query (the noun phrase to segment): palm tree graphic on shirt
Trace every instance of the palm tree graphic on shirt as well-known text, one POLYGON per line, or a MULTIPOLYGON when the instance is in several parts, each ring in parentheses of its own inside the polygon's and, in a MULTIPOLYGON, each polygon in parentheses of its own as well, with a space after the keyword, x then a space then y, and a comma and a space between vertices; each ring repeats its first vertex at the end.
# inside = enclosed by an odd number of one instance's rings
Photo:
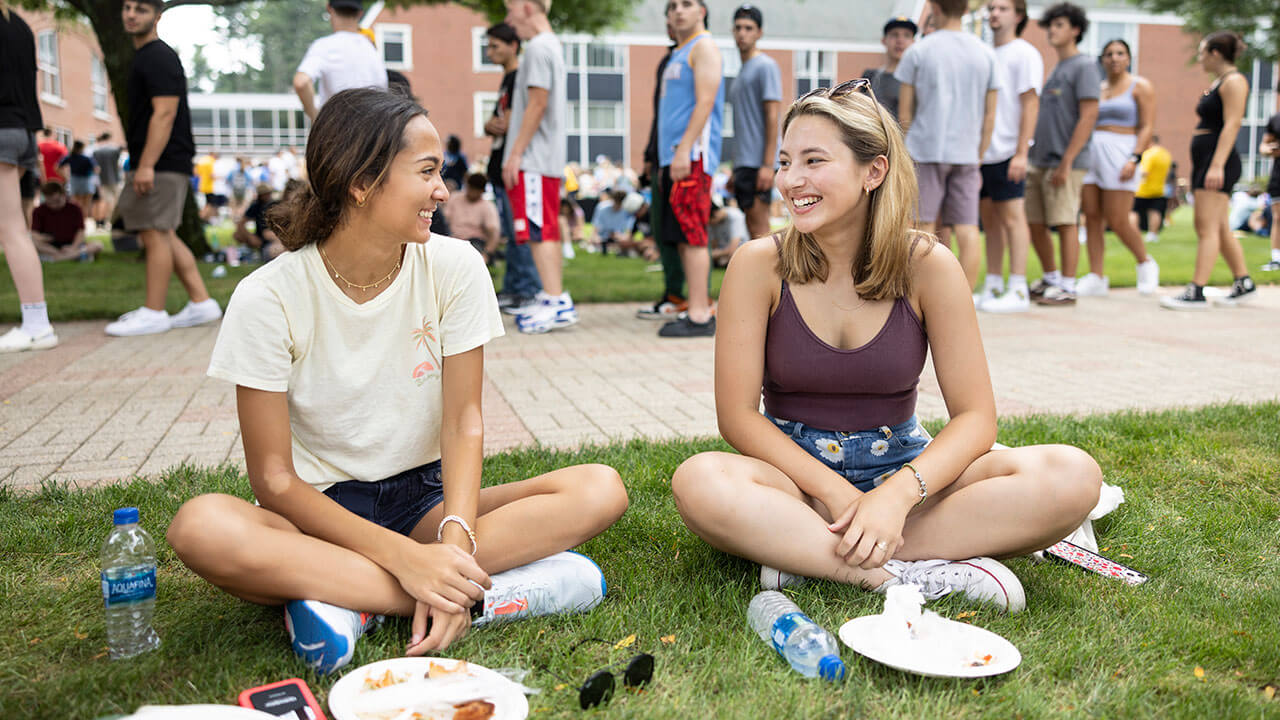
POLYGON ((437 343, 435 330, 431 321, 424 317, 422 322, 422 326, 411 331, 411 336, 414 340, 416 345, 426 350, 430 358, 417 365, 414 369, 412 376, 420 387, 427 379, 428 373, 438 372, 442 366, 433 348, 433 344, 437 343))

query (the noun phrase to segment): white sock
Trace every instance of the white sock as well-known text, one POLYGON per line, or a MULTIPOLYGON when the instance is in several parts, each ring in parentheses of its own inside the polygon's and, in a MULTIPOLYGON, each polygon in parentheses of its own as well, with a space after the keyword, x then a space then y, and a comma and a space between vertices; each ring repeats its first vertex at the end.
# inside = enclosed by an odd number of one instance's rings
POLYGON ((33 338, 43 335, 50 327, 47 312, 47 304, 41 301, 40 303, 21 304, 22 320, 22 331, 33 338))
POLYGON ((1062 285, 1063 277, 1060 271, 1056 270, 1054 271, 1049 271, 1044 273, 1043 278, 1045 282, 1056 285, 1062 285))
POLYGON ((991 292, 998 293, 1002 292, 1004 288, 1003 277, 997 274, 987 274, 984 283, 984 289, 991 292))
POLYGON ((1072 277, 1062 277, 1060 280, 1060 285, 1066 291, 1074 293, 1076 289, 1076 278, 1072 277))
POLYGON ((1154 241, 1157 237, 1156 233, 1149 230, 1146 234, 1145 238, 1148 243, 1154 241))
POLYGON ((1011 290, 1016 289, 1021 289, 1025 291, 1027 288, 1027 281, 1025 275, 1014 274, 1010 274, 1008 286, 1011 290))
POLYGON ((1272 248, 1271 251, 1271 260, 1274 262, 1280 262, 1280 248, 1272 248))

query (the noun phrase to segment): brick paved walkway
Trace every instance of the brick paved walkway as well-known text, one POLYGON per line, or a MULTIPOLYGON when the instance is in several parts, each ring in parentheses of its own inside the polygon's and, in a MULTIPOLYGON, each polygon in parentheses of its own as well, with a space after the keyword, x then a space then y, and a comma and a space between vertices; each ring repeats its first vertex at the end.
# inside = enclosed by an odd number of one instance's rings
MULTIPOLYGON (((0 357, 0 484, 26 488, 47 479, 88 485, 157 472, 184 461, 197 464, 244 463, 231 385, 204 377, 217 326, 180 330, 145 338, 108 338, 103 332, 104 321, 59 324, 61 346, 46 352, 0 357)), ((1263 287, 1258 301, 1248 307, 1202 313, 1171 313, 1131 291, 1115 291, 1110 298, 1012 316, 980 316, 1000 415, 1104 412, 1130 408, 1153 409, 1232 401, 1246 402, 1280 398, 1280 287, 1263 287)), ((487 347, 485 388, 486 454, 533 443, 559 448, 638 437, 657 438, 715 435, 711 339, 658 340, 656 323, 634 319, 635 304, 583 306, 578 327, 541 336, 520 336, 507 318, 508 334, 487 347)), ((924 418, 945 417, 945 407, 930 365, 920 384, 919 414, 924 418)))

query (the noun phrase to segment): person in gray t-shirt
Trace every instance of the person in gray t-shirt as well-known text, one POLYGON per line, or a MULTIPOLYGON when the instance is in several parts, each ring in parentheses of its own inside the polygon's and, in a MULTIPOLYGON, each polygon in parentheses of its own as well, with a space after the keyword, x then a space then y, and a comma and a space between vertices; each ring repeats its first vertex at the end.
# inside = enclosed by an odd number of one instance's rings
POLYGON ((96 203, 92 215, 96 222, 101 223, 111 218, 118 197, 121 178, 120 169, 121 147, 110 142, 110 132, 103 132, 96 140, 96 146, 92 154, 93 158, 99 169, 99 195, 100 201, 96 203))
POLYGON ((928 233, 946 225, 954 228, 961 264, 971 288, 977 283, 981 260, 979 237, 979 194, 981 186, 980 161, 988 146, 994 125, 1000 76, 994 51, 963 29, 963 18, 968 9, 968 0, 929 0, 929 6, 939 28, 906 50, 894 76, 901 82, 899 120, 906 132, 906 149, 916 163, 919 197, 917 226, 928 233))
POLYGON ((905 52, 914 43, 918 28, 915 22, 903 15, 889 20, 883 28, 882 43, 885 48, 885 62, 880 68, 867 68, 861 75, 871 82, 871 88, 878 102, 896 119, 898 119, 900 84, 894 74, 905 52))
POLYGON ((781 98, 781 76, 778 64, 756 47, 762 33, 762 12, 754 5, 744 5, 735 11, 733 19, 733 35, 740 53, 741 68, 730 88, 728 99, 733 106, 734 148, 732 187, 738 205, 746 215, 746 222, 752 237, 762 237, 769 233, 769 208, 772 197, 774 168, 777 162, 778 120, 781 98))
POLYGON ((725 206, 718 196, 713 199, 708 228, 708 237, 713 263, 718 267, 726 267, 731 257, 741 244, 749 240, 747 225, 744 214, 737 208, 725 206))
POLYGON ((1044 84, 1026 181, 1025 208, 1033 247, 1045 272, 1041 279, 1029 286, 1029 294, 1040 305, 1075 305, 1075 287, 1079 250, 1077 220, 1088 154, 1086 150, 1097 117, 1101 78, 1094 58, 1079 53, 1078 44, 1089 26, 1083 9, 1069 3, 1059 3, 1046 9, 1038 24, 1045 29, 1058 61, 1044 84), (1060 243, 1061 269, 1055 261, 1049 228, 1057 229, 1060 243))

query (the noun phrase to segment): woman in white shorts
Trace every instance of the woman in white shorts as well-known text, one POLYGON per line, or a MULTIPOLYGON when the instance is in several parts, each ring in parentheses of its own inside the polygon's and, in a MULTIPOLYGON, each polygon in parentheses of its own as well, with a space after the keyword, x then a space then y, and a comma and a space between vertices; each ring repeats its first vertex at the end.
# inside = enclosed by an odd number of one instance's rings
POLYGON ((1086 218, 1087 251, 1090 271, 1077 285, 1077 296, 1106 296, 1109 289, 1109 280, 1104 270, 1105 245, 1104 230, 1110 228, 1133 254, 1137 263, 1137 289, 1142 294, 1154 293, 1159 284, 1159 266, 1146 252, 1143 239, 1128 215, 1139 181, 1137 169, 1143 151, 1151 145, 1154 126, 1154 88, 1148 80, 1130 73, 1131 57, 1130 49, 1124 40, 1114 39, 1105 45, 1100 59, 1107 75, 1103 83, 1096 124, 1090 140, 1090 166, 1084 179, 1081 205, 1086 218))

